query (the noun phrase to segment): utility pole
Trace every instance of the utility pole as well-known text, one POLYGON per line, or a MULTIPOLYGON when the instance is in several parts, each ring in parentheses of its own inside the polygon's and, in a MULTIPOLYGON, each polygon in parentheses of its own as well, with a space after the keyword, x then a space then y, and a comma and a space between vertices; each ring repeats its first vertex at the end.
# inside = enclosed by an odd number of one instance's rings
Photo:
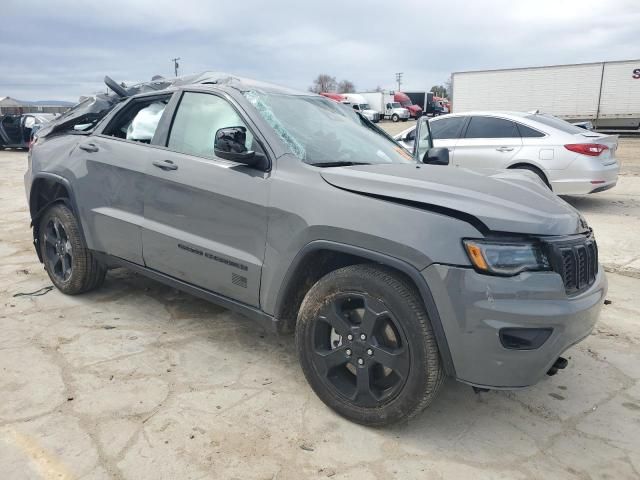
POLYGON ((179 65, 178 61, 180 60, 180 57, 177 57, 170 60, 174 63, 174 69, 175 75, 177 78, 178 74, 179 65))
POLYGON ((398 91, 401 91, 401 87, 402 81, 403 72, 397 72, 396 74, 395 72, 396 80, 396 81, 398 85, 398 91))

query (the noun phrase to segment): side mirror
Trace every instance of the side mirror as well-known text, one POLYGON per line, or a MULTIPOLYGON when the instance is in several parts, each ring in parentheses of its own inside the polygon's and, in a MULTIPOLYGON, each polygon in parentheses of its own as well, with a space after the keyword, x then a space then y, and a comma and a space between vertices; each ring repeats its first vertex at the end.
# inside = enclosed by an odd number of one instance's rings
POLYGON ((449 165, 449 150, 446 148, 430 148, 425 154, 422 160, 423 164, 438 165, 449 165))
POLYGON ((217 157, 254 167, 264 164, 266 159, 263 155, 255 152, 246 148, 246 127, 239 126, 237 127, 228 127, 219 129, 215 134, 214 147, 214 153, 217 157))

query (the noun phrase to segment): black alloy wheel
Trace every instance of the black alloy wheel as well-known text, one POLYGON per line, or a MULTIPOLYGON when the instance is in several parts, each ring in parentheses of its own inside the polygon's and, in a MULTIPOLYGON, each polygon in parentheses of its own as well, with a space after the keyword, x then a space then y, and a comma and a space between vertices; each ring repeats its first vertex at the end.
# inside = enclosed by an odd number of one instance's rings
POLYGON ((316 282, 307 293, 299 310, 296 328, 296 344, 301 365, 307 381, 323 402, 348 419, 370 426, 382 426, 411 418, 429 405, 436 396, 445 377, 434 332, 423 301, 415 286, 408 278, 393 269, 381 265, 359 264, 344 267, 329 273, 316 282))
POLYGON ((73 253, 73 249, 66 231, 59 219, 54 217, 48 220, 43 233, 45 260, 47 264, 47 270, 61 282, 67 282, 70 278, 72 273, 73 253))
POLYGON ((38 245, 45 268, 53 284, 62 292, 70 295, 82 293, 99 287, 104 281, 107 268, 99 262, 93 252, 87 248, 77 219, 69 207, 63 203, 53 204, 40 218, 38 225, 38 245))
POLYGON ((410 369, 409 348, 405 333, 402 327, 381 301, 365 293, 355 292, 348 292, 337 295, 323 307, 314 325, 314 347, 312 361, 314 367, 329 388, 339 395, 361 407, 373 407, 394 397, 400 391, 406 380, 410 369))

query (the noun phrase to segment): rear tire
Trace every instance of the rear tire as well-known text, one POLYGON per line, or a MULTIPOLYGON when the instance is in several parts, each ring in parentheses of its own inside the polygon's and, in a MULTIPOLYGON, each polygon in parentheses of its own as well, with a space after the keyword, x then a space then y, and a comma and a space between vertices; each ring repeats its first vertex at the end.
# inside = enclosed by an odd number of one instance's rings
POLYGON ((55 204, 44 213, 40 220, 38 234, 39 246, 45 268, 53 284, 63 293, 73 295, 86 292, 99 287, 104 281, 107 268, 98 262, 93 253, 87 249, 80 231, 78 222, 71 210, 65 204, 55 204))
POLYGON ((528 165, 520 165, 512 168, 514 169, 527 170, 537 175, 547 187, 551 190, 552 188, 545 175, 541 170, 534 166, 528 165))
POLYGON ((296 327, 296 344, 300 362, 307 381, 322 401, 341 415, 355 422, 371 426, 387 425, 413 417, 429 405, 436 396, 445 378, 434 333, 420 296, 412 284, 393 270, 381 266, 365 265, 353 265, 336 270, 321 278, 308 292, 301 306, 296 327))

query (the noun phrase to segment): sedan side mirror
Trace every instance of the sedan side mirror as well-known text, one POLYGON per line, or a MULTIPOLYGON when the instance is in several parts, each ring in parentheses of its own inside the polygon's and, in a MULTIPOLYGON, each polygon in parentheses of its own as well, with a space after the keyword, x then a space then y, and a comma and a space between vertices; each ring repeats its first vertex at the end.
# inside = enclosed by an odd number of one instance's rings
POLYGON ((449 150, 446 148, 430 148, 425 154, 422 160, 423 164, 438 165, 448 165, 450 160, 449 159, 449 150))
POLYGON ((263 166, 266 161, 266 156, 246 148, 246 127, 238 126, 236 127, 228 127, 217 130, 214 142, 214 153, 216 157, 232 161, 254 167, 263 166))

